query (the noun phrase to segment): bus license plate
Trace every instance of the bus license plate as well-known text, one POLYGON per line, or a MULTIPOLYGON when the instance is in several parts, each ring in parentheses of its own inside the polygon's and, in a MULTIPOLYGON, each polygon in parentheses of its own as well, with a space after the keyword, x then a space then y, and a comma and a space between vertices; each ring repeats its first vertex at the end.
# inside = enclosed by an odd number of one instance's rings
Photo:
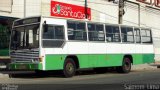
POLYGON ((17 68, 20 69, 27 69, 27 66, 25 65, 21 65, 17 68))

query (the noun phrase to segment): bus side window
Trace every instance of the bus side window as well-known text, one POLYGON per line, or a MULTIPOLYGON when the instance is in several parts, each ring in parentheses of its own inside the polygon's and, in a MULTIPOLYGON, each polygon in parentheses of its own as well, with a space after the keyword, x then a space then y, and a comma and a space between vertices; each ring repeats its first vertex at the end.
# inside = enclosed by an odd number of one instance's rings
POLYGON ((75 34, 75 39, 78 40, 87 40, 87 34, 85 28, 85 23, 80 22, 79 24, 78 22, 76 28, 77 32, 75 34))
POLYGON ((96 30, 98 33, 98 40, 100 41, 104 41, 105 40, 104 29, 103 25, 101 23, 100 25, 96 25, 96 30))
POLYGON ((120 42, 120 37, 119 26, 115 26, 108 25, 104 26, 106 27, 106 38, 107 40, 105 41, 112 42, 120 42))
POLYGON ((147 29, 143 29, 142 27, 141 31, 142 41, 142 43, 152 43, 152 41, 151 30, 147 29))
POLYGON ((133 28, 129 27, 128 27, 121 26, 121 30, 122 42, 129 43, 134 43, 134 39, 133 28))
POLYGON ((103 24, 96 24, 90 23, 89 25, 88 23, 88 28, 89 40, 92 41, 104 41, 105 40, 104 35, 104 29, 103 24))
POLYGON ((87 39, 87 35, 85 27, 85 23, 83 22, 67 21, 68 30, 67 28, 68 34, 68 40, 81 40, 86 41, 87 39))
POLYGON ((54 47, 61 47, 63 45, 65 37, 64 39, 64 26, 52 25, 48 25, 48 30, 43 31, 43 47, 47 48, 54 47))
POLYGON ((139 28, 134 28, 135 39, 136 43, 141 43, 141 39, 140 30, 139 28))
POLYGON ((88 33, 89 41, 97 41, 98 37, 98 36, 95 29, 96 29, 95 26, 95 24, 90 24, 92 23, 88 24, 88 33))

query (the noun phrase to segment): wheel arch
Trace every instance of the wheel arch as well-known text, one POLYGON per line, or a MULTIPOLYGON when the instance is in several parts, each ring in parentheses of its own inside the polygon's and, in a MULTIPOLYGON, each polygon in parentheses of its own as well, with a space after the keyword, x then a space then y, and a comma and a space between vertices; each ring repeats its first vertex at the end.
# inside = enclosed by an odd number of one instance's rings
POLYGON ((131 54, 128 54, 124 55, 123 59, 126 58, 126 57, 130 59, 130 60, 133 65, 133 58, 131 54))
POLYGON ((116 67, 117 72, 122 73, 129 73, 131 70, 131 64, 133 64, 133 59, 132 55, 126 54, 128 55, 124 55, 123 58, 122 62, 122 66, 116 67), (130 62, 126 61, 126 59, 124 58, 129 58, 130 62))
POLYGON ((69 55, 65 57, 67 58, 65 59, 69 58, 73 59, 74 63, 75 61, 76 69, 78 69, 80 68, 79 64, 79 60, 77 56, 75 55, 69 55))

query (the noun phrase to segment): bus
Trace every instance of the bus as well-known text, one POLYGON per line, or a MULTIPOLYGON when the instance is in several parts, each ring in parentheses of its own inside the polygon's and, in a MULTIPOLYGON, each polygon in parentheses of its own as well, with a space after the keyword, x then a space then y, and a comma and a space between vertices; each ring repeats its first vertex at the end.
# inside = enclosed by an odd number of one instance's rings
POLYGON ((68 19, 49 17, 41 16, 39 17, 30 17, 16 20, 14 22, 11 34, 10 52, 11 62, 9 68, 13 70, 32 70, 38 72, 43 71, 58 70, 62 70, 64 77, 71 77, 75 75, 76 71, 82 69, 91 68, 97 71, 105 70, 108 67, 114 67, 118 72, 123 73, 129 73, 131 70, 131 66, 134 65, 148 63, 154 63, 154 53, 152 36, 152 32, 150 28, 137 27, 133 26, 129 26, 116 24, 102 23, 98 22, 84 21, 68 19))

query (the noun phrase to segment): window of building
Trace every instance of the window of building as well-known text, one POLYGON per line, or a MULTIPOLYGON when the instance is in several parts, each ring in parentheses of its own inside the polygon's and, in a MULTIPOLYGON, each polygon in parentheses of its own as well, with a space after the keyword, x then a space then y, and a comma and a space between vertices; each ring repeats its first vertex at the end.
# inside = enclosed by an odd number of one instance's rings
POLYGON ((77 22, 73 21, 69 21, 67 22, 68 28, 68 40, 82 40, 86 41, 87 39, 87 35, 85 27, 85 22, 77 22))
POLYGON ((152 39, 151 30, 147 29, 143 29, 142 27, 141 31, 142 41, 142 43, 152 43, 152 39))
POLYGON ((134 28, 135 39, 136 43, 141 43, 141 39, 140 30, 139 28, 134 28))
POLYGON ((119 26, 106 25, 105 27, 106 29, 106 41, 109 42, 120 42, 121 41, 120 37, 119 26))
POLYGON ((104 41, 105 40, 104 29, 103 24, 97 24, 89 23, 88 25, 88 29, 89 41, 104 41))
POLYGON ((123 27, 122 25, 121 30, 122 42, 134 43, 134 39, 133 28, 129 27, 123 27))

